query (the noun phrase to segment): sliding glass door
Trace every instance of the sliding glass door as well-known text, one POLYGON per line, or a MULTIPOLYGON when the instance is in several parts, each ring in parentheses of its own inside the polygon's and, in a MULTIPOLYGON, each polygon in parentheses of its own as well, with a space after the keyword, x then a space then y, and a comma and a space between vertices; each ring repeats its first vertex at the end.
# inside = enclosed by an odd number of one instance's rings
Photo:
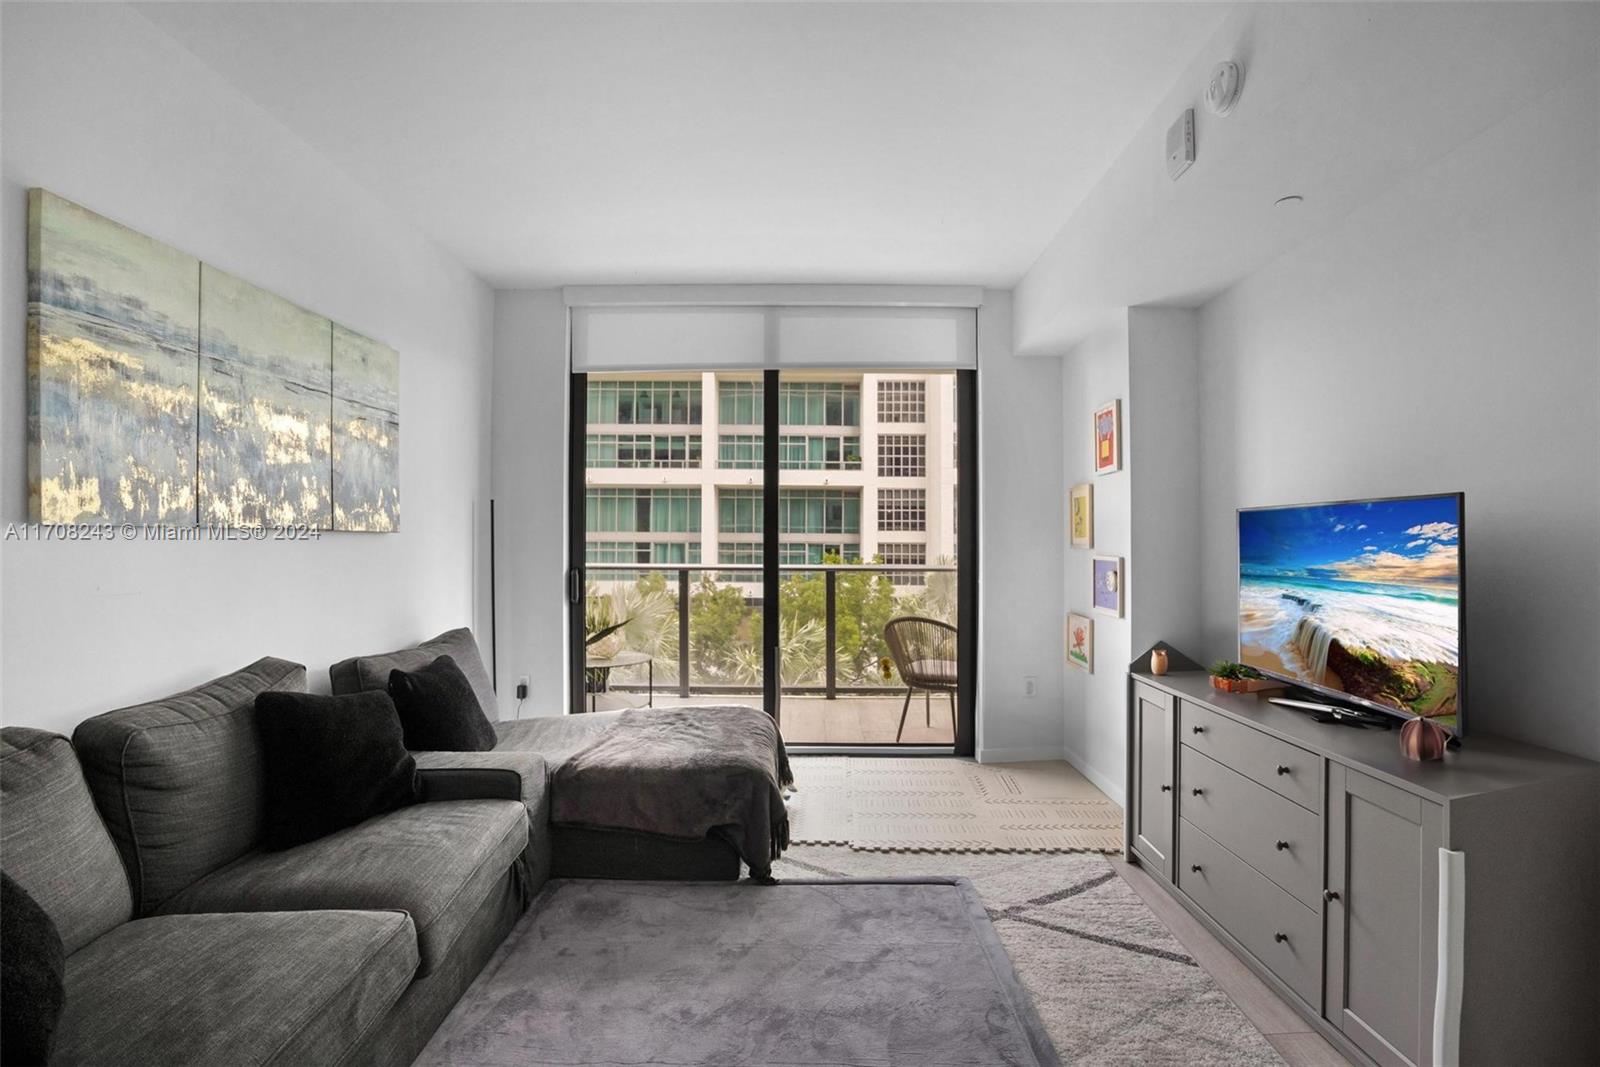
POLYGON ((975 599, 974 433, 961 431, 975 409, 973 371, 803 370, 588 373, 572 375, 571 570, 573 711, 734 702, 759 705, 775 715, 788 744, 847 748, 909 746, 972 752, 975 599))

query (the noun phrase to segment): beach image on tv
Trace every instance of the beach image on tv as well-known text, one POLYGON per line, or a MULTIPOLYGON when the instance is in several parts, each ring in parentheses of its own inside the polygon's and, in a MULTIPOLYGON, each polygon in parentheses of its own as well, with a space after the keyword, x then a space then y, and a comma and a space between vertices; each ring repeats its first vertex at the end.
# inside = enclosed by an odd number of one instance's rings
POLYGON ((1452 727, 1456 724, 1459 662, 1460 526, 1459 497, 1447 496, 1240 512, 1240 661, 1279 676, 1321 686, 1452 727))

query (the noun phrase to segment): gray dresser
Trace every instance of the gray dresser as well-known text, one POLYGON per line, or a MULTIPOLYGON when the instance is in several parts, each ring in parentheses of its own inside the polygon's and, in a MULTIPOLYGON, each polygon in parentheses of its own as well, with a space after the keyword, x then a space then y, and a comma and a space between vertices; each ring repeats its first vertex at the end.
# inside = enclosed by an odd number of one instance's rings
POLYGON ((1256 695, 1231 695, 1212 690, 1205 672, 1183 671, 1161 676, 1130 674, 1126 833, 1127 858, 1144 866, 1238 955, 1356 1062, 1435 1067, 1435 1005, 1440 977, 1440 849, 1461 854, 1464 891, 1444 917, 1460 923, 1459 966, 1443 970, 1460 976, 1460 1024, 1441 1045, 1467 1064, 1600 1063, 1600 765, 1558 752, 1476 734, 1442 762, 1418 763, 1400 756, 1397 733, 1322 724, 1256 695))

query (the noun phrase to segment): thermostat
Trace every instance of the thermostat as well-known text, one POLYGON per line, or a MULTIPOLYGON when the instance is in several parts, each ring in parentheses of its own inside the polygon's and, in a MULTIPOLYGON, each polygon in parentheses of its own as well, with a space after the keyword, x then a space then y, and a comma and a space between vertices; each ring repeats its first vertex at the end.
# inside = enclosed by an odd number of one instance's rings
POLYGON ((1169 129, 1166 138, 1167 168, 1170 179, 1175 180, 1191 166, 1195 158, 1194 109, 1187 109, 1169 129))

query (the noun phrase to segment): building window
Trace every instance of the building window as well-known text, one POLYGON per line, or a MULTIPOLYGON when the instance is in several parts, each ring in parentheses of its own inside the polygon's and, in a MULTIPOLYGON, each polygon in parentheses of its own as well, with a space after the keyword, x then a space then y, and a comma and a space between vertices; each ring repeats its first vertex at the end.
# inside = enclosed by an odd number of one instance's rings
POLYGON ((926 473, 925 436, 920 434, 890 434, 879 437, 879 476, 884 477, 924 477, 926 473))
MULTIPOLYGON (((763 564, 763 546, 758 542, 720 542, 718 548, 718 563, 744 565, 760 568, 763 564)), ((720 576, 721 580, 750 583, 763 581, 760 569, 724 572, 720 576)))
POLYGON ((861 470, 860 438, 856 436, 839 437, 825 436, 784 435, 780 439, 780 469, 838 470, 861 470))
POLYGON ((718 466, 727 469, 762 469, 764 454, 764 443, 761 435, 721 435, 718 439, 718 466))
POLYGON ((820 565, 835 560, 847 562, 860 562, 860 546, 858 542, 784 542, 779 545, 780 565, 791 566, 820 565))
POLYGON ((587 434, 586 465, 591 468, 698 468, 701 464, 701 436, 696 434, 587 434))
POLYGON ((780 523, 779 534, 860 534, 860 491, 828 489, 780 489, 779 501, 780 523))
POLYGON ((695 533, 701 530, 699 488, 669 488, 651 489, 591 487, 586 492, 586 529, 591 532, 695 533))
POLYGON ((698 564, 700 560, 700 544, 693 541, 650 541, 638 542, 592 541, 586 543, 586 562, 598 564, 698 564))
POLYGON ((624 425, 643 424, 666 425, 698 425, 702 417, 702 392, 699 380, 632 381, 628 380, 591 379, 587 388, 587 420, 590 425, 624 425))
POLYGON ((878 525, 880 530, 895 531, 924 531, 926 527, 926 489, 880 489, 878 493, 878 525))
POLYGON ((860 382, 808 382, 784 382, 780 384, 780 424, 794 426, 860 426, 860 382))
POLYGON ((923 380, 892 380, 880 382, 878 386, 878 416, 881 423, 921 423, 926 421, 926 386, 923 380))
POLYGON ((719 489, 718 494, 719 519, 718 528, 720 533, 763 533, 763 491, 758 489, 719 489))
MULTIPOLYGON (((884 564, 893 565, 926 566, 926 545, 914 543, 880 543, 878 551, 879 557, 884 564)), ((926 573, 891 572, 892 584, 905 586, 926 584, 926 573)))
POLYGON ((759 426, 763 424, 764 388, 760 381, 726 381, 718 379, 718 392, 719 422, 724 425, 759 426))

